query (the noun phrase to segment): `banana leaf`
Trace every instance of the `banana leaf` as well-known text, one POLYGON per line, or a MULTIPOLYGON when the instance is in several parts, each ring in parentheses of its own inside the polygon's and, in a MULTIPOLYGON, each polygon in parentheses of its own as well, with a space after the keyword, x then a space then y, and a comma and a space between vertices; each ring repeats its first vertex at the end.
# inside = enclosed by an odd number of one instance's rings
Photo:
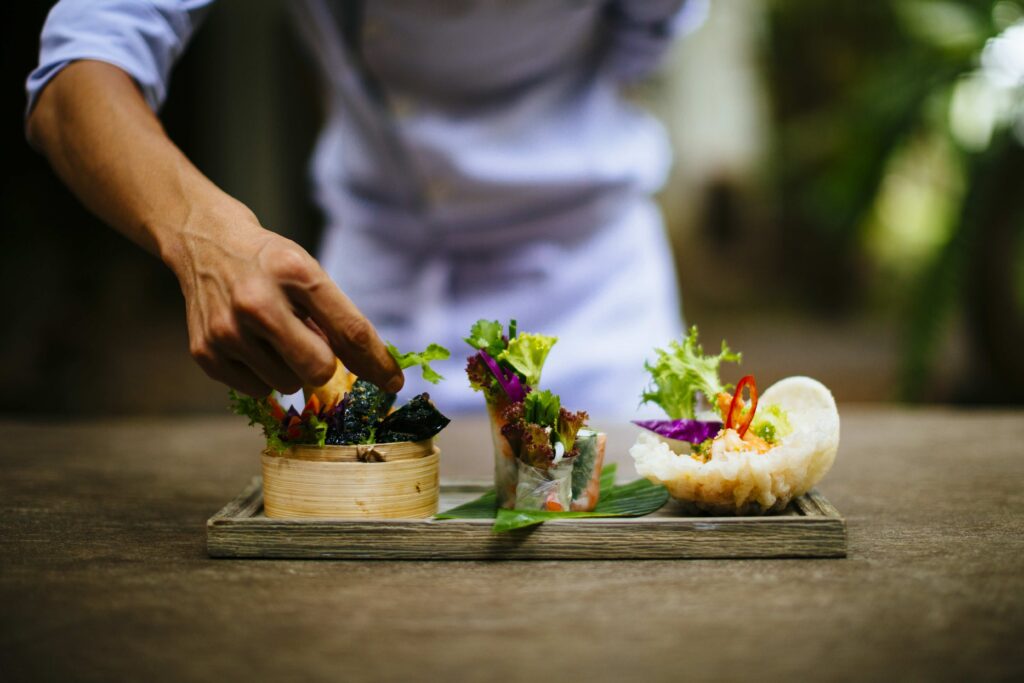
POLYGON ((572 511, 558 512, 539 510, 517 510, 497 509, 495 490, 489 490, 478 498, 437 515, 436 519, 496 519, 492 531, 499 533, 533 526, 550 520, 591 517, 634 517, 647 515, 660 509, 668 499, 668 493, 665 488, 642 479, 622 485, 614 485, 616 465, 611 463, 602 469, 600 482, 601 492, 598 506, 592 511, 572 511))

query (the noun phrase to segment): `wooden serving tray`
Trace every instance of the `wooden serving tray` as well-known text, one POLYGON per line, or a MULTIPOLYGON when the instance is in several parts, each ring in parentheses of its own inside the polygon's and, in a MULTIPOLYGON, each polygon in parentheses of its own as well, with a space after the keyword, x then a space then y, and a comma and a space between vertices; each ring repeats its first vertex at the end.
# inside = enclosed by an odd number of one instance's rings
MULTIPOLYGON (((262 480, 258 478, 207 522, 207 551, 212 558, 267 558, 435 560, 669 559, 846 557, 846 523, 837 511, 816 489, 796 500, 781 514, 756 517, 714 517, 684 516, 672 501, 655 514, 636 518, 584 518, 549 521, 537 526, 499 534, 491 532, 492 519, 334 520, 269 519, 263 514, 262 480)), ((441 484, 440 512, 480 497, 490 484, 441 484)))

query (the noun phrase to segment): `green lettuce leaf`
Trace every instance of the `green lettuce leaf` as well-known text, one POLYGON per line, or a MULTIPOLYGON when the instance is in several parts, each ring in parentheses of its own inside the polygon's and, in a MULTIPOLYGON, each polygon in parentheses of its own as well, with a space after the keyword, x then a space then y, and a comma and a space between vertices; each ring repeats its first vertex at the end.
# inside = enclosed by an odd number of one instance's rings
POLYGON ((742 357, 740 353, 732 353, 724 340, 719 355, 705 356, 697 338, 698 330, 694 325, 689 334, 681 343, 674 341, 670 343, 668 349, 655 349, 657 357, 654 363, 645 363, 645 368, 651 375, 651 383, 642 394, 642 403, 654 403, 660 406, 671 419, 696 419, 697 392, 702 394, 714 407, 716 395, 729 388, 719 380, 718 369, 722 362, 740 362, 742 357))
POLYGON ((549 390, 538 390, 527 394, 523 401, 523 418, 526 422, 548 427, 555 427, 561 407, 560 398, 549 390))
POLYGON ((520 333, 514 338, 508 341, 508 346, 496 356, 497 360, 506 362, 523 377, 527 385, 534 387, 539 384, 544 363, 552 347, 557 341, 557 337, 543 335, 531 333, 520 333))
POLYGON ((444 378, 430 366, 430 362, 438 360, 447 360, 450 356, 450 352, 444 347, 438 344, 432 343, 423 352, 416 352, 400 353, 396 347, 389 342, 386 345, 389 352, 402 370, 417 365, 421 367, 423 379, 431 383, 436 384, 444 378))

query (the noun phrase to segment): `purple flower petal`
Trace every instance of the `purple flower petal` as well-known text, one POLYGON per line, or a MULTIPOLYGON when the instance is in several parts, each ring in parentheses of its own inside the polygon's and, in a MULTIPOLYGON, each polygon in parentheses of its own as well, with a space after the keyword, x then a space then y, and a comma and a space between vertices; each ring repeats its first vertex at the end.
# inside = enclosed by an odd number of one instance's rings
POLYGON ((633 421, 633 423, 666 438, 684 441, 694 444, 698 444, 710 438, 715 437, 723 425, 721 422, 681 419, 677 420, 651 420, 633 421))

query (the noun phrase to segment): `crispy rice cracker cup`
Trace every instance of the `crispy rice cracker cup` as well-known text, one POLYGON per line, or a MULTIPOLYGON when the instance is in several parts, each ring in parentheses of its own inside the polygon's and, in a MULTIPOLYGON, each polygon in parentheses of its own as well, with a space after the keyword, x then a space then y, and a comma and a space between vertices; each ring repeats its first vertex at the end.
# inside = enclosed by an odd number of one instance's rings
POLYGON ((640 475, 667 488, 671 496, 690 510, 718 514, 754 515, 782 511, 792 499, 805 493, 819 482, 832 466, 838 449, 840 429, 839 416, 833 396, 823 384, 811 378, 797 376, 781 380, 766 390, 760 397, 759 410, 775 403, 787 412, 793 431, 765 454, 749 451, 727 451, 705 463, 672 449, 679 448, 679 442, 671 442, 647 431, 641 432, 630 451, 640 475))

